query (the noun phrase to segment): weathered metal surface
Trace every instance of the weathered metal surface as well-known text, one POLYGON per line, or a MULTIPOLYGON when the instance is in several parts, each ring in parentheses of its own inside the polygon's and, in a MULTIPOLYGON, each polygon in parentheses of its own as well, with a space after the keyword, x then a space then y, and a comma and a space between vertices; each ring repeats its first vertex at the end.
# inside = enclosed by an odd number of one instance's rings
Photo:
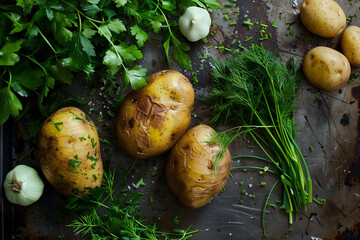
MULTIPOLYGON (((357 76, 338 92, 323 92, 316 89, 305 80, 301 86, 298 93, 295 120, 297 124, 297 136, 296 140, 306 159, 312 176, 314 197, 318 199, 326 199, 326 205, 311 203, 307 205, 307 211, 301 211, 296 222, 289 226, 287 216, 282 209, 268 207, 265 216, 265 224, 269 239, 360 239, 360 232, 360 117, 359 113, 360 101, 360 86, 359 69, 351 69, 357 76)), ((125 185, 131 187, 142 177, 147 186, 139 189, 145 194, 141 204, 141 212, 144 217, 154 218, 161 229, 166 231, 175 227, 171 219, 177 215, 180 220, 179 228, 186 228, 190 225, 199 230, 194 239, 216 240, 221 239, 264 239, 261 224, 261 217, 266 195, 275 179, 268 175, 260 175, 254 171, 232 171, 233 177, 228 180, 224 192, 220 193, 209 205, 197 210, 192 210, 182 206, 169 190, 164 175, 164 166, 167 154, 158 157, 138 162, 125 185), (153 178, 150 173, 157 169, 161 172, 153 178), (266 187, 258 186, 263 180, 268 183, 266 187), (242 188, 247 191, 248 195, 241 195, 242 188), (154 202, 150 203, 149 196, 153 196, 154 202), (238 203, 243 199, 243 204, 238 203)), ((340 36, 332 39, 316 38, 304 28, 299 20, 299 9, 302 1, 292 0, 267 1, 259 0, 241 0, 235 4, 240 13, 233 13, 234 8, 229 9, 231 18, 239 23, 235 26, 229 26, 229 22, 223 18, 223 12, 213 11, 212 16, 214 23, 207 43, 199 42, 191 44, 190 54, 194 67, 192 71, 185 71, 172 63, 171 68, 182 72, 190 79, 195 71, 200 82, 194 85, 196 96, 190 127, 209 121, 208 105, 202 100, 209 88, 211 66, 208 59, 199 59, 205 54, 220 59, 225 59, 231 55, 219 52, 218 46, 228 46, 236 49, 239 41, 246 48, 252 43, 259 44, 259 27, 249 29, 241 23, 247 19, 268 25, 267 33, 271 32, 273 38, 261 42, 264 47, 278 52, 279 59, 286 61, 293 57, 301 62, 307 51, 318 45, 328 46, 339 50, 340 36), (278 28, 270 27, 274 21, 278 28), (294 35, 286 34, 289 28, 294 35), (251 35, 253 39, 246 41, 251 35), (231 44, 235 38, 236 44, 231 44)), ((57 239, 61 234, 67 239, 74 239, 71 229, 65 226, 72 218, 64 208, 64 200, 56 194, 50 185, 46 183, 44 195, 39 202, 29 207, 13 206, 12 215, 7 215, 6 224, 13 227, 6 230, 16 239, 57 239)), ((144 56, 142 63, 152 73, 168 68, 166 63, 161 44, 155 41, 146 45, 143 50, 144 56)), ((16 126, 14 149, 17 154, 24 153, 33 146, 34 140, 24 138, 25 127, 23 122, 16 126)), ((232 155, 261 154, 258 148, 248 148, 252 143, 240 138, 229 147, 232 155)), ((352 17, 356 13, 360 14, 360 2, 353 0, 353 7, 348 0, 337 1, 351 20, 349 24, 360 26, 360 17, 352 17)), ((106 113, 107 100, 102 100, 99 89, 91 98, 92 103, 86 111, 92 106, 106 113)), ((130 164, 132 159, 125 155, 112 156, 111 165, 130 164)), ((100 137, 116 141, 113 131, 100 131, 100 137)), ((233 166, 262 164, 249 160, 235 161, 233 166)), ((276 187, 271 199, 274 202, 281 198, 282 188, 276 187)), ((76 94, 86 96, 88 89, 82 89, 80 84, 74 87, 76 94)), ((102 150, 105 160, 108 151, 113 151, 110 147, 103 145, 102 150)), ((105 124, 114 127, 114 119, 107 118, 108 122, 99 124, 98 128, 105 124)), ((219 130, 225 127, 215 127, 219 130)), ((4 162, 10 159, 0 159, 4 162)), ((68 95, 70 90, 63 93, 68 95)))

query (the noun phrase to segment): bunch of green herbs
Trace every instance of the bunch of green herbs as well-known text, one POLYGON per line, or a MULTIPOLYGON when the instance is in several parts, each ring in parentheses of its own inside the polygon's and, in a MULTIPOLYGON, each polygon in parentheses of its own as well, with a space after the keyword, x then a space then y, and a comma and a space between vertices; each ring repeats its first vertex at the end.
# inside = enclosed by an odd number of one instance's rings
MULTIPOLYGON (((262 222, 265 236, 264 216, 270 195, 276 184, 281 181, 284 187, 283 200, 283 206, 288 214, 290 225, 296 217, 301 207, 306 210, 306 204, 312 201, 312 183, 307 165, 302 154, 295 141, 296 129, 294 121, 296 93, 300 80, 296 70, 296 65, 293 61, 287 66, 278 61, 274 53, 254 44, 248 50, 225 61, 220 62, 213 59, 214 67, 212 73, 213 81, 211 90, 206 99, 213 104, 211 108, 214 114, 212 123, 228 124, 235 122, 242 125, 220 133, 215 137, 213 141, 221 141, 224 149, 236 138, 243 134, 250 135, 261 149, 267 158, 256 156, 243 156, 266 161, 267 164, 272 164, 277 170, 280 178, 273 186, 266 200, 262 222)), ((221 155, 218 155, 217 161, 221 160, 221 155)))
POLYGON ((107 86, 110 90, 116 86, 116 73, 121 74, 124 89, 130 84, 132 89, 137 89, 145 85, 148 79, 146 76, 147 70, 140 65, 135 65, 136 60, 141 59, 143 55, 141 49, 149 39, 149 33, 158 35, 163 44, 165 54, 169 63, 170 55, 178 63, 188 69, 192 68, 190 59, 186 52, 190 49, 189 45, 178 38, 177 15, 188 6, 197 5, 201 7, 217 9, 222 8, 216 0, 187 0, 183 1, 167 0, 39 0, 6 0, 0 2, 0 99, 4 102, 0 106, 0 125, 4 123, 10 116, 17 117, 22 109, 25 102, 36 102, 40 109, 51 88, 64 84, 71 84, 75 77, 74 73, 84 73, 86 79, 107 86))
POLYGON ((115 185, 116 171, 114 168, 109 168, 109 170, 104 172, 104 176, 102 186, 91 190, 91 194, 80 197, 72 197, 67 200, 66 208, 72 212, 76 216, 68 227, 71 227, 76 235, 80 235, 86 239, 98 240, 117 239, 131 239, 135 240, 146 239, 150 240, 165 239, 182 240, 189 239, 198 230, 190 231, 190 227, 184 230, 180 229, 174 229, 173 232, 163 232, 158 230, 155 222, 140 218, 139 205, 141 199, 142 193, 133 191, 126 189, 117 192, 119 187, 123 184, 128 175, 133 169, 136 160, 134 160, 132 165, 128 169, 122 179, 115 185))

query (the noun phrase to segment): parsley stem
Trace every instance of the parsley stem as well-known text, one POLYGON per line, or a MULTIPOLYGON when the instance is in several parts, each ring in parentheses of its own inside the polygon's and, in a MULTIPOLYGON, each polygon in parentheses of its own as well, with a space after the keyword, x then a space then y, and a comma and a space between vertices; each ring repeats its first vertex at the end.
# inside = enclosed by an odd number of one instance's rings
POLYGON ((12 75, 11 71, 7 71, 9 72, 9 80, 8 87, 8 91, 12 91, 10 89, 12 79, 12 75))
POLYGON ((17 20, 13 18, 10 14, 6 13, 2 14, 5 15, 12 23, 13 21, 13 24, 18 26, 22 26, 22 24, 17 21, 15 21, 17 20))
POLYGON ((31 57, 30 56, 21 54, 21 56, 28 58, 28 59, 40 67, 45 74, 45 75, 49 75, 48 74, 45 68, 37 61, 31 57))
POLYGON ((39 33, 44 40, 50 48, 55 54, 55 57, 58 52, 53 48, 53 47, 46 37, 45 36, 40 29, 38 29, 39 33))

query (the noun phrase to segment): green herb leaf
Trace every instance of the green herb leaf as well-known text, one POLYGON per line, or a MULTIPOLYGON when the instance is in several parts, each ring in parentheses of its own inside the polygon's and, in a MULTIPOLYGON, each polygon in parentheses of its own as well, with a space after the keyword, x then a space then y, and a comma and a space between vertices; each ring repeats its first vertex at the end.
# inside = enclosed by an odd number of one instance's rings
POLYGON ((190 58, 185 52, 186 52, 191 49, 190 48, 185 42, 180 42, 175 36, 171 35, 171 41, 173 45, 173 59, 181 65, 190 70, 192 69, 192 66, 190 58))
POLYGON ((18 62, 20 59, 19 55, 15 53, 17 52, 21 49, 21 45, 24 41, 24 39, 19 39, 19 40, 12 42, 9 40, 7 41, 0 51, 0 65, 7 66, 11 66, 18 62))
POLYGON ((79 32, 74 33, 71 41, 69 44, 70 50, 70 56, 71 60, 70 65, 76 69, 78 70, 82 70, 86 68, 86 66, 90 64, 90 56, 95 56, 94 46, 92 44, 84 35, 82 32, 78 31, 79 32))
POLYGON ((124 24, 118 19, 112 19, 114 20, 110 20, 104 24, 101 24, 99 28, 100 28, 99 35, 105 34, 109 39, 112 35, 111 31, 112 32, 119 34, 118 33, 126 31, 126 28, 124 24))
POLYGON ((166 41, 165 41, 163 45, 165 52, 168 64, 169 66, 170 64, 169 56, 170 42, 170 37, 171 39, 170 35, 166 41))
POLYGON ((8 87, 5 87, 0 90, 0 100, 1 98, 3 102, 4 103, 0 104, 0 125, 2 125, 8 118, 10 114, 14 117, 17 117, 19 114, 19 110, 22 110, 22 105, 18 98, 16 96, 8 87))
POLYGON ((163 23, 165 20, 163 16, 161 15, 156 15, 155 17, 151 18, 149 18, 149 20, 154 32, 157 33, 159 33, 163 25, 163 23))
POLYGON ((118 8, 124 6, 127 2, 127 0, 114 0, 112 1, 116 4, 116 8, 117 6, 118 8))
POLYGON ((67 84, 72 84, 73 74, 65 68, 59 63, 56 64, 51 66, 48 69, 53 78, 54 77, 57 81, 67 84))
POLYGON ((30 14, 31 12, 32 7, 35 5, 35 0, 16 0, 16 5, 22 7, 25 14, 30 14))
POLYGON ((12 77, 12 84, 16 83, 20 84, 28 89, 33 90, 35 90, 39 88, 44 82, 43 78, 45 76, 43 72, 39 70, 34 70, 29 67, 30 66, 26 64, 23 68, 16 68, 12 77))
POLYGON ((141 65, 137 65, 130 70, 126 69, 124 74, 123 81, 125 85, 126 83, 125 87, 130 82, 133 90, 136 90, 146 85, 148 81, 148 79, 146 76, 147 69, 142 67, 141 65))
POLYGON ((84 36, 89 39, 90 39, 98 32, 90 28, 85 28, 83 31, 84 36))
POLYGON ((50 88, 54 88, 55 83, 55 79, 49 75, 47 75, 46 78, 45 83, 43 87, 43 89, 40 96, 39 102, 42 103, 44 98, 45 97, 47 96, 50 88))
POLYGON ((73 22, 69 19, 74 19, 74 16, 70 15, 66 15, 59 12, 54 13, 54 19, 51 23, 50 28, 55 38, 55 40, 59 42, 60 44, 65 45, 71 40, 73 34, 72 33, 67 27, 71 27, 73 22))
POLYGON ((116 49, 119 53, 122 58, 124 63, 128 65, 131 65, 133 62, 134 61, 142 58, 143 56, 141 52, 135 45, 131 45, 129 46, 125 43, 119 44, 121 45, 116 46, 116 49))
POLYGON ((131 29, 131 34, 136 37, 138 47, 140 48, 143 47, 144 43, 146 42, 148 38, 148 34, 137 25, 135 25, 129 29, 131 29))

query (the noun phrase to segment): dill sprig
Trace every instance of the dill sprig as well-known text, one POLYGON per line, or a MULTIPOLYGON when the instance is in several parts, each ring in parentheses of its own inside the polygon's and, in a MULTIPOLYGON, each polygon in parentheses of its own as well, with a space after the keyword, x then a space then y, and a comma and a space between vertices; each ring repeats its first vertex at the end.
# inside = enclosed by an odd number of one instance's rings
POLYGON ((135 239, 141 240, 142 239, 154 240, 161 239, 184 240, 190 238, 197 230, 191 232, 189 228, 180 232, 171 232, 171 233, 159 231, 154 222, 141 218, 138 206, 141 201, 142 192, 132 191, 120 191, 120 194, 116 191, 123 183, 133 168, 136 161, 136 159, 119 182, 115 185, 116 171, 113 167, 104 172, 104 176, 102 186, 91 190, 90 194, 83 197, 72 197, 67 200, 66 208, 72 211, 76 216, 71 223, 66 226, 73 228, 74 234, 79 235, 86 239, 98 240, 135 239))
MULTIPOLYGON (((292 62, 287 66, 277 61, 275 53, 269 51, 260 46, 252 45, 249 50, 225 61, 220 62, 212 59, 214 66, 212 73, 213 81, 211 90, 206 99, 213 104, 211 108, 214 114, 211 123, 227 124, 237 122, 240 126, 233 128, 239 130, 219 133, 219 138, 227 140, 223 142, 222 147, 227 147, 233 139, 246 132, 261 149, 280 174, 280 179, 284 187, 284 207, 289 215, 290 225, 302 206, 306 211, 306 204, 312 201, 312 184, 309 172, 304 158, 295 141, 296 129, 294 121, 296 91, 300 83, 300 79, 296 73, 296 64, 292 62)), ((263 218, 262 222, 264 233, 266 235, 263 218)), ((266 204, 264 208, 265 214, 266 204)))

